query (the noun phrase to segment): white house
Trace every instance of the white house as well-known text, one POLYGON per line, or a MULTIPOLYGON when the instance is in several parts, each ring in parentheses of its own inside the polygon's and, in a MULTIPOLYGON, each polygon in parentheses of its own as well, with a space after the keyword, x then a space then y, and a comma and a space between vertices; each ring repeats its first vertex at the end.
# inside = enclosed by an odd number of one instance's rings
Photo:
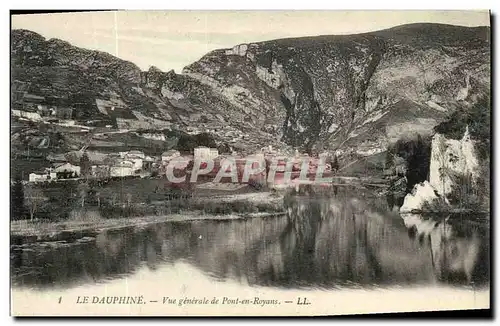
POLYGON ((40 114, 36 112, 32 112, 20 110, 14 110, 16 109, 12 110, 12 115, 15 116, 31 120, 35 121, 39 121, 43 119, 42 118, 40 114))
POLYGON ((143 161, 142 163, 143 163, 142 169, 144 170, 148 170, 152 168, 154 161, 155 163, 155 159, 149 156, 146 156, 143 161))
POLYGON ((113 177, 123 177, 133 175, 134 171, 134 163, 130 161, 126 160, 124 160, 118 162, 114 165, 110 167, 110 176, 113 177))
POLYGON ((218 150, 215 148, 210 148, 202 146, 203 147, 198 147, 194 149, 194 159, 213 159, 219 156, 218 150))
POLYGON ((47 170, 45 171, 40 171, 34 172, 29 174, 29 182, 43 182, 52 180, 56 180, 57 178, 56 172, 55 172, 47 170))
POLYGON ((141 170, 143 166, 143 158, 145 158, 138 155, 133 154, 129 154, 132 152, 130 152, 126 155, 125 155, 124 159, 133 163, 133 167, 134 171, 141 170))
POLYGON ((144 152, 137 150, 133 150, 128 152, 128 155, 133 155, 141 158, 142 159, 146 158, 145 157, 145 156, 144 152))
POLYGON ((131 155, 139 157, 143 159, 145 158, 145 154, 141 151, 137 150, 130 150, 132 151, 127 151, 119 152, 119 154, 121 158, 125 158, 126 156, 131 155))
POLYGON ((75 120, 60 120, 59 125, 66 126, 75 126, 76 122, 75 120))

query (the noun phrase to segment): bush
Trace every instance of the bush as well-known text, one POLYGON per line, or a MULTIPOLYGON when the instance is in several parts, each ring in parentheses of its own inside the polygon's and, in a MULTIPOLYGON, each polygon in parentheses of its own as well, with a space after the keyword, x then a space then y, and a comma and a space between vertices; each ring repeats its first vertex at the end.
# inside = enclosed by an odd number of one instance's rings
POLYGON ((483 183, 484 177, 480 177, 476 182, 473 181, 471 175, 466 175, 455 173, 449 175, 453 184, 451 192, 446 196, 447 202, 445 201, 444 197, 440 197, 430 202, 425 202, 421 210, 431 212, 439 212, 455 210, 463 210, 477 212, 482 212, 489 211, 489 189, 483 183))
POLYGON ((76 209, 72 210, 69 214, 68 220, 70 221, 85 222, 90 222, 88 223, 97 222, 101 220, 102 220, 101 212, 97 209, 93 208, 85 208, 81 209, 76 209))

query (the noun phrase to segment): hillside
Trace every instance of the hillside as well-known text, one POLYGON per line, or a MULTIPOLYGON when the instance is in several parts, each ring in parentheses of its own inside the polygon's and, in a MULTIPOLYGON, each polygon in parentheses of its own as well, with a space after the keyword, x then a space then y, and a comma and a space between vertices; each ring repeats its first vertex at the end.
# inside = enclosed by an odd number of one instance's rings
POLYGON ((296 147, 302 150, 325 149, 370 154, 385 150, 388 143, 410 133, 430 133, 434 127, 458 108, 471 106, 481 94, 490 94, 490 27, 471 28, 436 24, 411 24, 371 33, 336 36, 322 36, 277 40, 237 45, 232 48, 212 51, 196 62, 184 68, 181 74, 161 71, 153 66, 146 73, 133 64, 106 53, 78 48, 64 41, 44 38, 40 35, 26 30, 12 30, 11 35, 11 81, 14 107, 22 102, 18 96, 24 92, 41 97, 40 101, 48 105, 71 106, 75 111, 73 117, 83 124, 110 124, 119 129, 171 129, 183 131, 213 133, 218 142, 224 142, 245 150, 254 150, 269 144, 284 148, 296 147))

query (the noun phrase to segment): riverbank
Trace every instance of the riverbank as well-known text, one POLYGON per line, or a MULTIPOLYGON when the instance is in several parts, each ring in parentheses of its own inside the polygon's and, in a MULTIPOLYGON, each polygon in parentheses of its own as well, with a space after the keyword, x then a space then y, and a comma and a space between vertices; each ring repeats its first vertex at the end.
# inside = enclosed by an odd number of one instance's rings
MULTIPOLYGON (((283 207, 283 200, 286 192, 295 188, 287 188, 283 190, 261 191, 251 191, 246 187, 233 191, 223 191, 223 189, 197 189, 195 197, 175 200, 155 200, 148 203, 125 203, 118 205, 101 204, 101 206, 89 206, 74 208, 68 214, 68 218, 24 220, 12 221, 10 226, 11 244, 58 241, 73 241, 87 237, 92 237, 105 230, 125 228, 157 223, 199 220, 219 220, 242 219, 258 217, 263 218, 285 214, 283 207)), ((344 186, 351 186, 363 190, 363 182, 360 178, 338 177, 336 182, 344 186)))

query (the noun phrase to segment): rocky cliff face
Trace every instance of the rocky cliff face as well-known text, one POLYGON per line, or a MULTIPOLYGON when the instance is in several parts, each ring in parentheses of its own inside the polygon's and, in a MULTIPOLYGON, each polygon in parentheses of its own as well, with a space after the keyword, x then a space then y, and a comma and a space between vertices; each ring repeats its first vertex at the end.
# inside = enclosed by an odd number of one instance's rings
POLYGON ((183 73, 211 87, 218 95, 227 99, 242 110, 253 107, 254 120, 279 128, 282 139, 293 146, 326 148, 353 147, 367 151, 382 147, 388 141, 396 139, 409 132, 428 133, 449 112, 462 102, 473 101, 477 95, 489 90, 489 49, 488 40, 489 28, 472 28, 427 24, 404 26, 374 33, 344 36, 326 36, 280 40, 251 44, 243 44, 230 49, 214 51, 208 54, 199 61, 185 68, 183 73))
POLYGON ((244 148, 255 149, 268 144, 303 149, 334 149, 362 154, 371 154, 385 150, 387 144, 409 133, 430 133, 436 124, 457 107, 474 102, 478 95, 490 92, 490 48, 488 27, 471 28, 432 24, 415 24, 402 26, 378 32, 354 35, 297 38, 238 45, 230 49, 214 50, 184 69, 181 75, 153 68, 143 73, 133 64, 100 52, 79 49, 59 40, 46 40, 39 35, 28 31, 12 31, 12 79, 28 83, 27 89, 39 95, 54 95, 69 94, 68 102, 78 102, 84 116, 114 116, 105 108, 119 103, 124 112, 120 119, 141 120, 145 116, 165 121, 178 128, 197 128, 217 134, 226 141, 244 148), (107 101, 98 110, 95 99, 107 101))
POLYGON ((441 195, 446 195, 450 193, 454 184, 453 175, 463 175, 472 177, 472 182, 476 182, 479 177, 480 172, 477 154, 474 143, 467 128, 461 140, 448 139, 440 134, 436 134, 433 138, 430 165, 429 184, 441 195))

